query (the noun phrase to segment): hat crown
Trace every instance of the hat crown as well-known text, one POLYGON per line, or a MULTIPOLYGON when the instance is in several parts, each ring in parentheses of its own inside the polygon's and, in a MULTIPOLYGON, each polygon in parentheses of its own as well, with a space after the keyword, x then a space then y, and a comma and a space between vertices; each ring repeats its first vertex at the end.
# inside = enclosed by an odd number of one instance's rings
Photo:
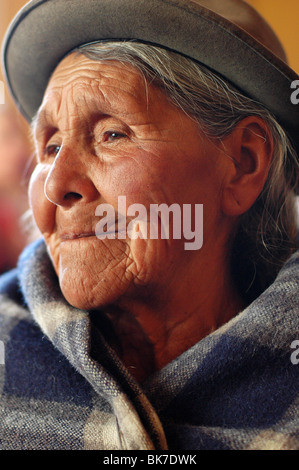
POLYGON ((287 56, 281 43, 274 31, 261 15, 250 5, 246 2, 242 0, 192 0, 193 2, 206 8, 221 16, 245 31, 261 44, 286 63, 288 63, 287 56))

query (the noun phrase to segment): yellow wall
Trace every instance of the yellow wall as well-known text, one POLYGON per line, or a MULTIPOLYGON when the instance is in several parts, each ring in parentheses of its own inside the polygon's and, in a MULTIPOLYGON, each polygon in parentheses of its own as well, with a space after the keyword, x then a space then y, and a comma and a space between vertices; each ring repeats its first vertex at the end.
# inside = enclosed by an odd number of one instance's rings
MULTIPOLYGON (((2 46, 2 41, 8 26, 16 14, 27 2, 27 0, 0 0, 0 46, 2 46)), ((29 135, 29 131, 27 123, 23 117, 22 117, 18 111, 16 113, 21 125, 22 125, 27 136, 29 135)), ((10 98, 8 91, 5 91, 5 104, 11 104, 12 100, 10 98)), ((0 68, 0 79, 2 83, 3 77, 1 66, 0 68)))
MULTIPOLYGON (((15 15, 27 2, 26 0, 0 0, 0 43, 2 43, 3 37, 7 29, 9 24, 15 15)), ((2 73, 1 71, 1 75, 2 77, 2 73)))
POLYGON ((256 8, 272 27, 280 39, 287 53, 290 65, 299 75, 299 0, 247 0, 250 4, 256 8))

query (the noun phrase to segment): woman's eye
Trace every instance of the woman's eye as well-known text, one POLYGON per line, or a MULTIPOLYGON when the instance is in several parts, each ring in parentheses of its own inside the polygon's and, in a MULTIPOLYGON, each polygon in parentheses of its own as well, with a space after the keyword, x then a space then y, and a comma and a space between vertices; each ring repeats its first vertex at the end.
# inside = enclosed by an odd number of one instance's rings
POLYGON ((44 151, 44 155, 49 156, 47 157, 56 156, 59 152, 61 147, 53 144, 46 147, 44 151))
POLYGON ((128 137, 127 136, 127 135, 123 133, 115 131, 108 131, 104 133, 104 142, 114 142, 120 139, 128 137))

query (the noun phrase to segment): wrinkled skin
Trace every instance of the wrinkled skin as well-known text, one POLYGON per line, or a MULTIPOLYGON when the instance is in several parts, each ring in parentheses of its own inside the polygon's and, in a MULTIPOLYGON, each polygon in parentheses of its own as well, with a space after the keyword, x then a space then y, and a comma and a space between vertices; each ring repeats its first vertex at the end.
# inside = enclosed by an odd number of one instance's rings
POLYGON ((44 237, 65 298, 74 306, 86 309, 106 308, 110 312, 124 349, 123 361, 129 366, 133 365, 136 378, 141 380, 154 370, 161 367, 233 316, 243 303, 234 288, 229 273, 229 242, 236 223, 236 214, 226 215, 223 210, 223 188, 232 168, 232 160, 225 157, 227 150, 204 136, 196 122, 170 103, 164 92, 153 85, 147 84, 138 71, 115 62, 97 63, 81 55, 71 54, 58 65, 49 83, 34 128, 38 162, 30 183, 30 200, 35 220, 44 237), (204 204, 204 245, 200 251, 184 251, 184 240, 114 239, 99 240, 94 233, 99 218, 95 216, 96 207, 104 202, 110 204, 117 210, 118 195, 126 196, 127 204, 140 203, 149 208, 149 204, 204 204), (142 339, 137 341, 138 331, 145 344, 152 346, 152 356, 149 360, 150 366, 146 367, 148 351, 142 359, 142 339))

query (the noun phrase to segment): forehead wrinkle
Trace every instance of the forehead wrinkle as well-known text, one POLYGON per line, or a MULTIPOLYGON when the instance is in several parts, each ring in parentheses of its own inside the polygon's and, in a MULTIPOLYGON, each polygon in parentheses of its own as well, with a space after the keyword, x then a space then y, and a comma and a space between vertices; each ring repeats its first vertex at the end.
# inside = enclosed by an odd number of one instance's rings
MULTIPOLYGON (((129 100, 135 104, 136 102, 136 96, 132 93, 128 92, 124 95, 120 94, 118 87, 109 87, 110 93, 106 93, 104 88, 100 87, 96 84, 86 87, 83 83, 81 88, 72 87, 64 88, 58 96, 53 97, 49 94, 49 99, 50 107, 45 102, 45 106, 36 120, 39 130, 47 126, 52 126, 60 128, 62 130, 66 130, 82 124, 91 116, 99 115, 120 118, 128 118, 128 116, 134 117, 139 111, 129 105, 129 100)), ((146 103, 144 103, 145 110, 147 110, 146 103)), ((137 102, 141 105, 140 101, 137 98, 137 102)))
POLYGON ((73 54, 62 60, 55 70, 50 80, 55 77, 55 81, 64 86, 68 85, 72 81, 79 80, 83 81, 87 80, 87 85, 90 86, 90 80, 100 82, 101 85, 111 85, 111 82, 115 81, 122 84, 124 83, 132 89, 132 94, 136 95, 136 91, 140 90, 140 79, 144 77, 142 73, 136 68, 128 64, 124 64, 114 60, 108 61, 103 61, 99 62, 94 60, 89 59, 82 55, 76 56, 78 55, 73 54), (115 72, 119 75, 115 78, 115 72))
MULTIPOLYGON (((63 131, 74 129, 82 122, 81 115, 82 114, 80 110, 85 108, 80 105, 80 100, 86 102, 84 93, 78 93, 75 82, 71 82, 62 88, 55 112, 56 121, 59 125, 58 127, 63 131), (79 95, 79 101, 77 98, 79 95)), ((83 89, 85 87, 82 85, 83 89)))
MULTIPOLYGON (((48 95, 46 100, 33 120, 31 127, 33 132, 37 137, 41 133, 48 127, 56 127, 63 130, 67 130, 77 126, 81 122, 80 115, 80 111, 81 107, 74 97, 74 89, 71 85, 69 88, 64 88, 61 90, 56 87, 48 95)), ((80 97, 85 101, 85 96, 84 94, 80 97)))
POLYGON ((64 87, 72 81, 80 80, 83 84, 85 82, 88 87, 92 86, 96 81, 97 87, 106 86, 113 87, 113 81, 118 85, 114 85, 118 92, 122 91, 130 93, 134 96, 140 95, 140 90, 143 89, 145 95, 146 95, 144 74, 136 68, 128 64, 124 64, 115 60, 99 62, 88 58, 84 56, 73 53, 68 56, 58 65, 53 74, 51 79, 55 78, 56 82, 64 87), (127 88, 124 90, 123 85, 125 84, 127 88))
POLYGON ((119 117, 128 115, 128 104, 126 100, 131 99, 140 106, 144 102, 144 109, 148 111, 149 100, 145 77, 137 69, 117 62, 110 63, 101 63, 87 59, 83 61, 83 68, 81 64, 77 65, 72 62, 68 63, 68 57, 58 65, 51 78, 45 94, 46 100, 44 104, 45 108, 41 109, 33 120, 32 125, 33 132, 38 133, 39 129, 48 126, 55 126, 58 121, 59 115, 63 117, 60 111, 72 101, 74 103, 76 112, 74 113, 67 109, 65 114, 67 117, 71 115, 75 121, 79 120, 80 110, 85 107, 93 107, 100 113, 113 115, 115 112, 119 117), (91 62, 95 66, 91 68, 87 66, 91 62), (119 74, 115 78, 115 70, 119 74), (79 106, 81 105, 83 100, 85 106, 79 106))

